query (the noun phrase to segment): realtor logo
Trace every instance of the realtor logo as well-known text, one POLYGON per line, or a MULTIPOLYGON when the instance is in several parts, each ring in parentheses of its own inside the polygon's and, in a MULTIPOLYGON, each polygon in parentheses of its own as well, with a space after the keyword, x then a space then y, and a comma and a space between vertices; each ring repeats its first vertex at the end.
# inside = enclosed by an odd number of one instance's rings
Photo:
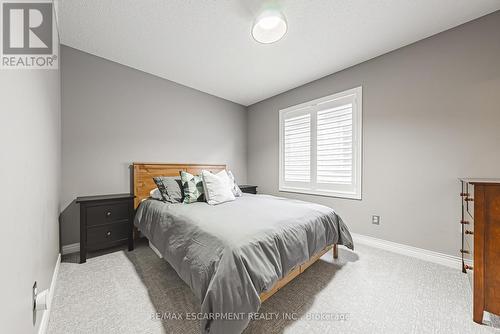
POLYGON ((40 68, 57 68, 57 56, 53 53, 54 49, 54 33, 55 29, 53 19, 53 6, 52 2, 2 2, 2 51, 1 68, 27 69, 40 68))

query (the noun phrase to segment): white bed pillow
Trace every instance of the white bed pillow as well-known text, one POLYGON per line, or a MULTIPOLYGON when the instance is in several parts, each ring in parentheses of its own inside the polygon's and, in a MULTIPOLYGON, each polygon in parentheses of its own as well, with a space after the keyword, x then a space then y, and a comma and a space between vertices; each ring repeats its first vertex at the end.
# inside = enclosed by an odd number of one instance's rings
POLYGON ((215 205, 220 204, 226 202, 236 200, 231 187, 231 181, 226 171, 224 170, 216 174, 203 170, 201 174, 203 179, 203 182, 205 190, 205 195, 207 203, 211 205, 215 205))
POLYGON ((158 188, 157 188, 150 190, 150 197, 154 199, 161 200, 163 199, 160 191, 158 188))

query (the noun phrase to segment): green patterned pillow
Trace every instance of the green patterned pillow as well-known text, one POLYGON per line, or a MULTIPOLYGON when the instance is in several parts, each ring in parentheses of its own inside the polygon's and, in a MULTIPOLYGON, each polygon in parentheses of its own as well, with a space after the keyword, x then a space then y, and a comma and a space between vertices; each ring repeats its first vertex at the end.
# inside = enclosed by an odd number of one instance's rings
POLYGON ((193 175, 187 172, 181 171, 180 173, 183 190, 184 194, 184 198, 183 202, 187 204, 197 202, 201 202, 205 201, 205 197, 202 177, 199 175, 193 175))

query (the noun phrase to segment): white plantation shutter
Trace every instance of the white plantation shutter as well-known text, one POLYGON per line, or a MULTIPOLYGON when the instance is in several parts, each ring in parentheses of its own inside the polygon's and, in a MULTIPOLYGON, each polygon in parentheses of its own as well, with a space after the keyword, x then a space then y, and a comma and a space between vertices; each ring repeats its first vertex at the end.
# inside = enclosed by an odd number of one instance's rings
POLYGON ((360 87, 288 108, 280 111, 280 190, 350 198, 361 198, 361 112, 362 91, 360 87))
POLYGON ((287 181, 306 182, 310 182, 310 161, 311 149, 310 145, 311 139, 311 116, 309 114, 308 114, 285 119, 284 124, 284 179, 287 181))
POLYGON ((323 110, 317 113, 317 183, 342 184, 351 184, 353 175, 352 170, 353 155, 352 142, 352 104, 348 104, 340 107, 323 110))

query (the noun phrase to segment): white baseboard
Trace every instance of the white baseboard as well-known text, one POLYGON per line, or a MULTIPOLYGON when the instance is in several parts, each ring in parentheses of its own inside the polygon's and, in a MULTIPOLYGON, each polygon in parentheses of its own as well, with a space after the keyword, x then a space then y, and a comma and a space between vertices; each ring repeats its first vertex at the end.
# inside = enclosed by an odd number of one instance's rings
POLYGON ((155 253, 159 258, 163 258, 163 257, 159 250, 149 241, 147 242, 149 242, 149 246, 155 253))
POLYGON ((47 331, 51 309, 52 309, 52 303, 56 285, 57 278, 59 270, 61 259, 61 254, 59 254, 57 259, 52 278, 47 299, 47 309, 43 312, 38 332, 38 334, 45 334, 47 331))
POLYGON ((352 233, 355 245, 357 243, 366 245, 385 250, 404 255, 435 263, 457 269, 462 269, 462 262, 461 257, 449 255, 424 249, 406 245, 358 234, 352 233))
MULTIPOLYGON (((355 243, 362 244, 408 256, 414 257, 420 259, 454 268, 461 269, 462 266, 461 257, 449 255, 424 249, 406 245, 385 240, 359 234, 351 233, 355 243)), ((79 252, 80 248, 80 243, 73 243, 75 244, 64 245, 62 248, 62 255, 79 252)), ((158 249, 149 241, 149 247, 161 258, 163 257, 158 249)))
POLYGON ((79 252, 80 250, 80 243, 72 243, 74 244, 63 245, 62 248, 62 254, 64 255, 79 252))

